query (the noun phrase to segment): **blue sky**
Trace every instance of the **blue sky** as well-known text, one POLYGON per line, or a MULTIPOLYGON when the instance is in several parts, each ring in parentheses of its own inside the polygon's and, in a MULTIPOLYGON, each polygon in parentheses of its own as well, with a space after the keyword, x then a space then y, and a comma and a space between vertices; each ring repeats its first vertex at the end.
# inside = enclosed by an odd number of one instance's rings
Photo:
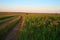
POLYGON ((12 11, 25 12, 60 12, 60 0, 0 0, 0 11, 12 11))

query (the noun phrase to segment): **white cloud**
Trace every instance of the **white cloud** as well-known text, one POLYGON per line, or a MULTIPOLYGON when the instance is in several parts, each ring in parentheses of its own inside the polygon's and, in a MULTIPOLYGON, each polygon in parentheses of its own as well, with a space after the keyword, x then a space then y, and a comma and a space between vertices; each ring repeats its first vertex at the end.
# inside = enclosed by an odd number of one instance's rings
POLYGON ((38 12, 43 13, 60 13, 60 9, 58 8, 46 8, 40 7, 42 8, 38 7, 40 8, 36 7, 16 7, 12 8, 6 7, 4 8, 0 8, 0 12, 3 12, 1 11, 6 12, 4 11, 9 12, 36 12, 40 13, 38 12))

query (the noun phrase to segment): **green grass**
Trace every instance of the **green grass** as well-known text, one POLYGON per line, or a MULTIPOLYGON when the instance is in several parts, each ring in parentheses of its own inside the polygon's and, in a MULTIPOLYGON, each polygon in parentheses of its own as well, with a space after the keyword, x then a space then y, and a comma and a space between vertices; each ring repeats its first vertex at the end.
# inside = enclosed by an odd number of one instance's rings
POLYGON ((6 19, 13 17, 15 16, 6 16, 4 17, 0 17, 0 21, 6 19))
POLYGON ((51 16, 53 17, 26 17, 26 19, 23 27, 23 31, 21 33, 19 30, 19 35, 17 40, 60 40, 60 17, 55 17, 51 16))

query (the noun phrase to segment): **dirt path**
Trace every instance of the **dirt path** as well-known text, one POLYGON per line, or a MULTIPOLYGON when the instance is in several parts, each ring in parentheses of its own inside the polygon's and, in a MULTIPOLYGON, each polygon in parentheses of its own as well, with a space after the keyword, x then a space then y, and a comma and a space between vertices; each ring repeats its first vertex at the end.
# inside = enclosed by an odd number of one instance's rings
POLYGON ((18 30, 23 31, 22 28, 23 30, 23 26, 25 21, 25 17, 23 15, 22 20, 22 21, 20 25, 20 29, 18 30))
POLYGON ((4 29, 2 28, 4 28, 9 24, 19 19, 19 15, 18 17, 13 18, 9 20, 8 20, 5 22, 1 24, 0 23, 0 28, 4 29))
POLYGON ((19 21, 12 30, 7 36, 5 40, 17 40, 18 33, 19 29, 23 28, 21 27, 24 20, 23 21, 23 17, 22 16, 19 20, 19 21))

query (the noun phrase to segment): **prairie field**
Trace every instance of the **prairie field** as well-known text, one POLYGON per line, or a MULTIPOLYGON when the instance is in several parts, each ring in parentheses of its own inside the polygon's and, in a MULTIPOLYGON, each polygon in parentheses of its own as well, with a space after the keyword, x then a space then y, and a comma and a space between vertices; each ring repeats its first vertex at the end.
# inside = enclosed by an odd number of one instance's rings
POLYGON ((29 13, 15 12, 0 12, 0 40, 60 40, 60 14, 59 14, 53 13, 55 14, 49 13, 51 14, 47 13, 29 13))

